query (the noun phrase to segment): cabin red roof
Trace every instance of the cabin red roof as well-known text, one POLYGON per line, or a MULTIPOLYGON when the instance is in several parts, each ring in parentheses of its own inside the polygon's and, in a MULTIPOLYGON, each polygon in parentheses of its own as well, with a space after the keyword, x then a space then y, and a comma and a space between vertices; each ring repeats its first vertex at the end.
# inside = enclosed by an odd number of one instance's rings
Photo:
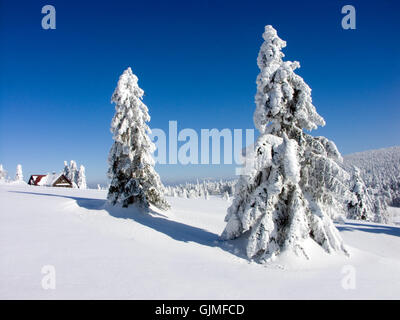
POLYGON ((43 178, 47 176, 48 175, 31 175, 30 179, 29 180, 28 184, 32 185, 36 185, 37 186, 42 179, 43 178))

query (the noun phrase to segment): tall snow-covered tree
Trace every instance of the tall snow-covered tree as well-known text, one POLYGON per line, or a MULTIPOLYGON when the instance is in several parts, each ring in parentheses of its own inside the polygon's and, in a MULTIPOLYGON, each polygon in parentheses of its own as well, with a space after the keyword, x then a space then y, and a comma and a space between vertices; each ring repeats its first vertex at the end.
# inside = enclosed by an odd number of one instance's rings
POLYGON ((118 203, 125 207, 135 204, 143 208, 148 208, 150 204, 164 210, 169 208, 169 205, 164 198, 165 189, 160 180, 160 178, 154 168, 154 161, 151 154, 155 151, 155 146, 150 139, 148 135, 151 131, 147 124, 150 120, 147 107, 142 101, 144 92, 138 85, 138 78, 132 72, 131 68, 127 68, 120 77, 116 88, 112 96, 112 101, 115 105, 116 112, 112 120, 111 127, 114 143, 110 151, 108 160, 109 166, 108 175, 111 180, 111 184, 108 191, 108 199, 110 203, 114 205, 118 203))
POLYGON ((370 196, 368 190, 363 181, 360 174, 360 170, 356 167, 353 167, 353 172, 351 182, 351 187, 352 197, 348 204, 348 218, 351 219, 359 220, 374 221, 374 213, 373 215, 374 208, 373 201, 370 196))
POLYGON ((23 175, 22 168, 21 164, 18 164, 16 170, 15 181, 23 181, 23 175))
POLYGON ((286 42, 280 39, 272 26, 266 26, 263 36, 264 40, 259 53, 257 61, 260 72, 257 78, 256 109, 254 115, 255 126, 261 133, 250 156, 254 158, 252 170, 245 175, 241 176, 236 186, 234 199, 226 217, 227 225, 222 235, 224 239, 245 238, 247 256, 259 262, 264 262, 287 250, 309 257, 306 244, 311 238, 327 252, 342 252, 347 253, 340 235, 330 217, 330 211, 337 209, 331 205, 339 201, 338 194, 347 190, 342 180, 347 174, 337 163, 341 161, 341 157, 334 143, 323 137, 314 137, 302 131, 315 129, 325 124, 324 119, 316 111, 311 98, 311 90, 301 77, 293 72, 300 66, 298 62, 283 61, 284 54, 280 50, 286 46, 286 42))
POLYGON ((82 165, 81 164, 77 175, 77 184, 78 188, 83 189, 87 189, 86 177, 85 172, 85 167, 82 165))

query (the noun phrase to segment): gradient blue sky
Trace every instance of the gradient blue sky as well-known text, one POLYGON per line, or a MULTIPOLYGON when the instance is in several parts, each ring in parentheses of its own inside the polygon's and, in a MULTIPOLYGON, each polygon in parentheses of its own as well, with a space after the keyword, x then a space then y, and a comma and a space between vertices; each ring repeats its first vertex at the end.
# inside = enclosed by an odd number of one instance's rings
MULTIPOLYGON (((297 71, 313 89, 313 102, 328 124, 312 134, 326 136, 334 141, 343 154, 400 144, 399 107, 400 68, 399 1, 267 1, 72 1, 18 1, 0 0, 0 162, 13 176, 18 162, 22 164, 26 179, 29 174, 61 170, 64 160, 74 159, 85 165, 89 183, 105 182, 106 160, 112 141, 109 127, 114 111, 110 98, 119 76, 130 65, 139 78, 139 84, 146 92, 145 100, 152 118, 150 126, 167 130, 169 120, 177 120, 179 128, 192 128, 199 131, 203 128, 253 128, 255 81, 258 71, 256 61, 264 25, 273 24, 281 38, 287 41, 286 59, 300 61, 302 67, 297 71), (357 15, 357 30, 343 30, 341 26, 341 7, 346 4, 355 5, 357 15), (54 5, 57 11, 57 30, 41 29, 41 7, 47 4, 54 5)), ((234 175, 234 166, 205 166, 158 165, 158 169, 165 182, 196 177, 225 177, 234 175)))

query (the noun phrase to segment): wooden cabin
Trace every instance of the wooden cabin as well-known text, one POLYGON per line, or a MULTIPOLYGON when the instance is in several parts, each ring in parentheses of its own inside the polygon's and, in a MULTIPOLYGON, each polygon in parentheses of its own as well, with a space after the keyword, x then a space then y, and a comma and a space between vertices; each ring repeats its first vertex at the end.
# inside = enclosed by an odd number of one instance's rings
POLYGON ((40 175, 31 175, 31 176, 28 182, 29 185, 39 186, 56 187, 72 188, 73 186, 72 182, 63 174, 58 174, 52 173, 54 174, 40 175))

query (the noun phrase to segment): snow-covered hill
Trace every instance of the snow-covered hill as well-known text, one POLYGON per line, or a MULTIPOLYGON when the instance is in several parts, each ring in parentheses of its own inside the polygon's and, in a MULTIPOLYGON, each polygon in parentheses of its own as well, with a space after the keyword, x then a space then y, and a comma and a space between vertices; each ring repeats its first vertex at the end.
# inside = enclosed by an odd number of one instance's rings
MULTIPOLYGON (((128 210, 116 210, 105 207, 105 191, 37 187, 22 185, 0 185, 0 299, 20 298, 25 299, 87 299, 91 298, 130 299, 337 299, 400 299, 400 227, 351 221, 337 225, 351 253, 351 257, 328 255, 311 242, 312 261, 284 256, 273 264, 265 266, 250 262, 228 242, 221 242, 219 236, 225 226, 224 218, 228 202, 218 197, 212 197, 208 200, 198 199, 168 198, 173 210, 146 215, 128 210), (46 274, 41 273, 43 266, 54 266, 56 273, 56 289, 43 289, 41 283, 46 274), (355 288, 345 286, 350 276, 355 275, 355 288)), ((390 208, 397 215, 400 209, 390 208)))
POLYGON ((348 169, 352 165, 356 166, 360 169, 362 178, 367 186, 376 189, 381 194, 385 196, 389 201, 393 205, 400 207, 400 146, 393 147, 356 153, 344 156, 344 163, 348 169))

